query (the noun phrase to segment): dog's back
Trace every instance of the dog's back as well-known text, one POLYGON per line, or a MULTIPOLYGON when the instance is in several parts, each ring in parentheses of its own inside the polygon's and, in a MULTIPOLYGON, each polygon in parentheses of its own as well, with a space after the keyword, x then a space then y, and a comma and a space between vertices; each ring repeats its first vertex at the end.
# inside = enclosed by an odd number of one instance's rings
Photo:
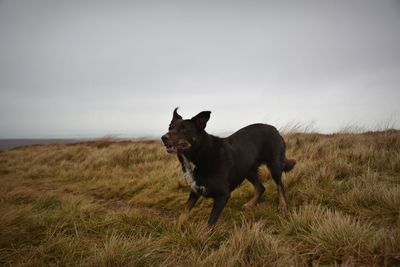
POLYGON ((285 189, 282 180, 282 172, 290 171, 295 166, 296 161, 292 159, 287 159, 285 155, 286 151, 286 144, 276 128, 270 125, 264 124, 252 124, 237 131, 226 139, 227 142, 231 148, 233 160, 235 166, 230 174, 230 180, 231 190, 238 186, 245 178, 253 184, 256 192, 255 196, 242 207, 247 208, 254 206, 261 196, 265 189, 258 177, 258 167, 262 164, 266 164, 270 171, 273 179, 276 183, 278 187, 279 201, 279 210, 284 211, 286 207, 285 189))
POLYGON ((246 176, 249 169, 260 167, 259 165, 264 164, 271 165, 276 164, 280 165, 282 170, 285 170, 286 165, 285 148, 285 142, 275 127, 265 124, 253 124, 239 130, 225 139, 232 147, 232 151, 235 159, 235 163, 239 165, 240 173, 246 176))

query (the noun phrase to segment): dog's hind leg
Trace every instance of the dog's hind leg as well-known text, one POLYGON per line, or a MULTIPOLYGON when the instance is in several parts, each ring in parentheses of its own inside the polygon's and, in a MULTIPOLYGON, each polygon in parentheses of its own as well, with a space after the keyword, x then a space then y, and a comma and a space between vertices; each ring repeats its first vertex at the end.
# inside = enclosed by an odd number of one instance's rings
POLYGON ((257 171, 253 171, 246 179, 254 186, 255 192, 254 196, 251 199, 251 200, 244 204, 242 207, 243 210, 252 208, 253 207, 257 204, 260 198, 264 192, 265 190, 265 188, 259 179, 258 174, 257 176, 257 171))
POLYGON ((280 163, 278 162, 273 162, 275 163, 267 164, 267 165, 271 173, 271 175, 278 187, 279 204, 278 207, 279 211, 282 212, 286 211, 287 205, 286 203, 285 188, 282 181, 282 167, 280 163))

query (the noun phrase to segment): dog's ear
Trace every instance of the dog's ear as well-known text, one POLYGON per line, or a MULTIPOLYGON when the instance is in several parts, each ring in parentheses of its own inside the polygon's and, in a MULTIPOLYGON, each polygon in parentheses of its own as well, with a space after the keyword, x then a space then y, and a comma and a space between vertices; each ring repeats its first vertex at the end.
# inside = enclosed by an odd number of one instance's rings
POLYGON ((177 113, 178 107, 176 107, 173 112, 173 118, 172 116, 171 124, 177 120, 182 119, 182 117, 177 113))
POLYGON ((209 111, 205 111, 201 112, 192 118, 191 117, 191 121, 193 121, 198 129, 200 130, 204 130, 206 126, 208 120, 209 120, 211 112, 209 111))

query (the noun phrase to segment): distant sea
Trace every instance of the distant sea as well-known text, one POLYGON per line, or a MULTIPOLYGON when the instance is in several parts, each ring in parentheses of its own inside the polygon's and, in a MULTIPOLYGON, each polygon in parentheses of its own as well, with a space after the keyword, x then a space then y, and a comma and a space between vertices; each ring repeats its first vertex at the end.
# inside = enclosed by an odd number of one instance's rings
POLYGON ((35 145, 60 144, 63 144, 76 143, 87 140, 89 139, 0 139, 0 150, 7 150, 19 147, 35 145))
POLYGON ((148 136, 137 137, 131 136, 112 136, 94 137, 90 138, 86 137, 78 138, 80 137, 74 138, 26 138, 4 139, 0 139, 0 151, 10 150, 10 149, 27 146, 38 145, 61 144, 67 144, 84 142, 96 140, 101 139, 111 139, 116 141, 129 140, 133 141, 135 140, 139 141, 148 140, 159 140, 159 136, 152 136, 148 135, 148 136))

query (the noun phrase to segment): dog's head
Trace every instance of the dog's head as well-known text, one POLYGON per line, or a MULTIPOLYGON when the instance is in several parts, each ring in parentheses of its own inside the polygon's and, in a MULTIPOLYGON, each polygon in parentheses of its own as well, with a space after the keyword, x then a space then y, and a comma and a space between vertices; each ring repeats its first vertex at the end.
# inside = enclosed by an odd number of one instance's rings
POLYGON ((174 110, 172 119, 167 133, 161 137, 164 144, 168 153, 175 153, 189 150, 200 142, 200 138, 203 133, 207 123, 210 117, 211 111, 205 111, 201 112, 195 116, 190 119, 183 119, 177 112, 178 107, 174 109, 174 110))

